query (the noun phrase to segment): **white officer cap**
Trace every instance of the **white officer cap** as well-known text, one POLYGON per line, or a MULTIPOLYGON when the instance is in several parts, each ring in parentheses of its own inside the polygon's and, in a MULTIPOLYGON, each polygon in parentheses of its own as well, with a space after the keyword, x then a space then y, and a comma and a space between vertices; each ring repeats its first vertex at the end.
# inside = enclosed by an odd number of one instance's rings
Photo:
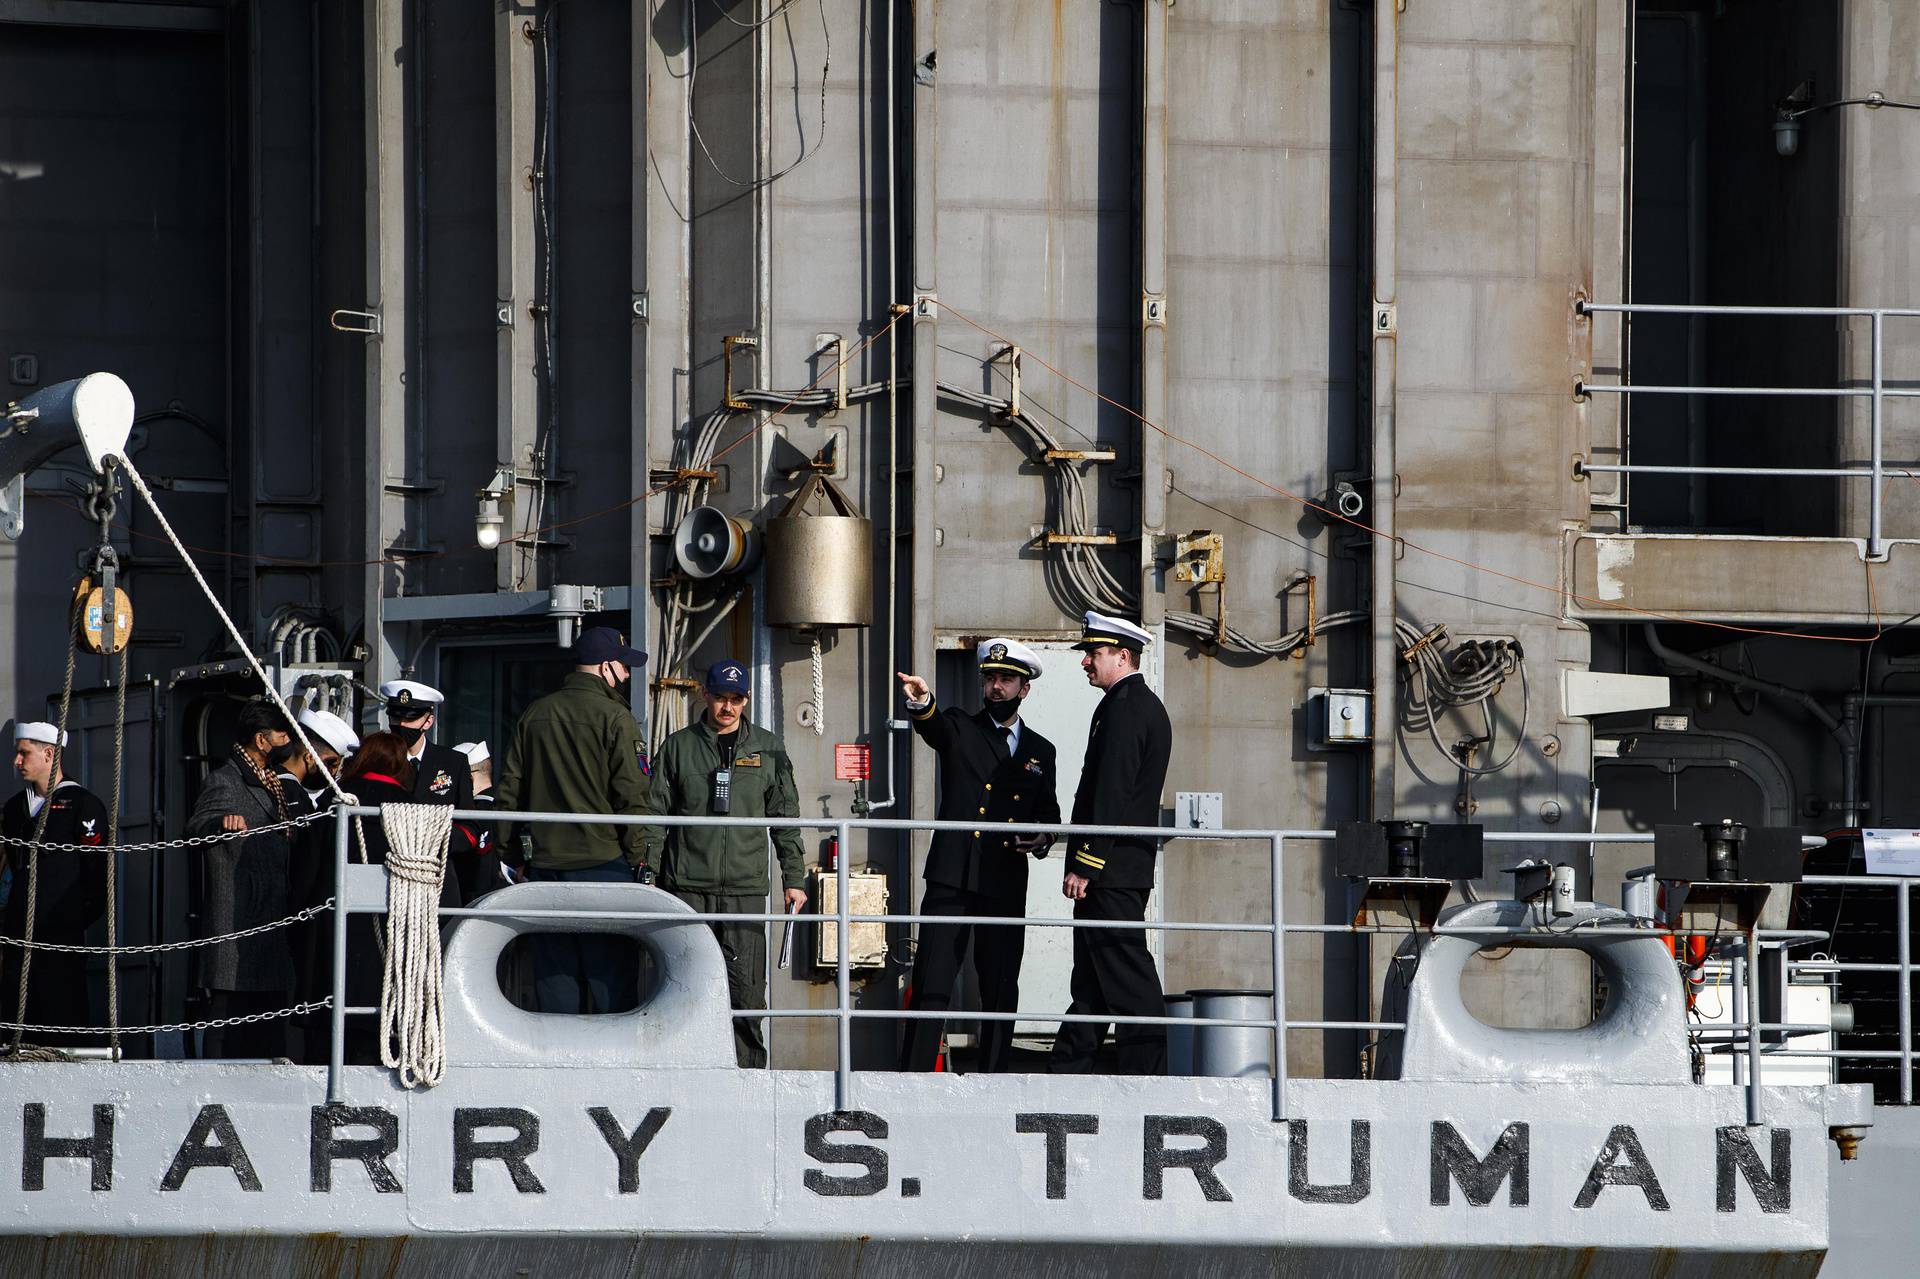
POLYGON ((457 743, 453 749, 466 757, 470 767, 476 767, 491 760, 488 744, 484 741, 457 743))
POLYGON ((296 717, 300 725, 329 746, 343 758, 351 754, 359 748, 360 742, 358 736, 347 723, 338 716, 329 712, 311 709, 302 709, 296 717))
POLYGON ((68 743, 68 735, 62 732, 52 723, 41 721, 15 721, 13 736, 15 740, 29 740, 45 744, 65 747, 68 743))
POLYGON ((1039 678, 1043 671, 1043 665, 1037 653, 1025 644, 1011 638, 998 637, 985 640, 976 647, 977 666, 982 671, 998 671, 1016 674, 1030 680, 1039 678))
POLYGON ((1089 649, 1103 645, 1109 645, 1131 649, 1137 653, 1153 640, 1151 634, 1136 624, 1123 619, 1089 610, 1084 614, 1082 639, 1073 646, 1078 649, 1089 649))
POLYGON ((381 683, 378 691, 387 701, 386 709, 390 718, 411 719, 418 718, 437 707, 445 699, 440 691, 417 681, 401 679, 381 683))

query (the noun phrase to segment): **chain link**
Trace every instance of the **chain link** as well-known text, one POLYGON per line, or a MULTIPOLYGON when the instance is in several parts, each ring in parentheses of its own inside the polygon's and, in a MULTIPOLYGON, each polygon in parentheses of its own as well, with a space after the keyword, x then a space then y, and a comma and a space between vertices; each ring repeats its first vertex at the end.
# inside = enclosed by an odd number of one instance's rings
POLYGON ((322 810, 314 813, 303 814, 281 821, 240 831, 218 831, 180 839, 121 845, 36 842, 29 838, 0 836, 0 846, 21 847, 36 847, 42 850, 61 852, 134 853, 198 847, 236 840, 302 827, 332 816, 331 810, 322 810))
MULTIPOLYGON (((200 1021, 141 1026, 118 1027, 117 1034, 160 1034, 224 1028, 302 1015, 331 1007, 332 1001, 329 997, 266 1012, 200 1021)), ((0 1022, 0 1030, 65 1035, 108 1035, 115 1032, 106 1027, 37 1025, 28 1023, 0 1022)), ((0 1061, 4 1061, 8 1053, 0 1048, 0 1061)))
POLYGON ((330 911, 337 899, 330 897, 326 901, 281 919, 225 934, 177 941, 123 946, 94 946, 79 944, 59 944, 23 940, 0 933, 0 944, 30 951, 78 954, 99 954, 132 955, 162 953, 186 950, 239 940, 303 922, 330 911))

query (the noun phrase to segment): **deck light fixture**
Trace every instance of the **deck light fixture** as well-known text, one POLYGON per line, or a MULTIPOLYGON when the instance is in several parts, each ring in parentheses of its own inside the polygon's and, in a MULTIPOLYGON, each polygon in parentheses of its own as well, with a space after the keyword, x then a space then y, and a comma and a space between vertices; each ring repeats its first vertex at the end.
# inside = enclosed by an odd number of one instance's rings
POLYGON ((1813 85, 1811 79, 1802 82, 1776 103, 1773 130, 1776 153, 1782 157, 1792 157, 1798 153, 1802 118, 1808 115, 1850 105, 1859 105, 1871 110, 1890 107, 1920 111, 1920 104, 1887 99, 1882 91, 1874 91, 1862 97, 1849 98, 1816 104, 1812 103, 1813 85))
POLYGON ((500 468, 484 487, 478 491, 475 529, 477 545, 485 549, 495 549, 500 545, 511 521, 516 476, 512 467, 506 466, 500 468))

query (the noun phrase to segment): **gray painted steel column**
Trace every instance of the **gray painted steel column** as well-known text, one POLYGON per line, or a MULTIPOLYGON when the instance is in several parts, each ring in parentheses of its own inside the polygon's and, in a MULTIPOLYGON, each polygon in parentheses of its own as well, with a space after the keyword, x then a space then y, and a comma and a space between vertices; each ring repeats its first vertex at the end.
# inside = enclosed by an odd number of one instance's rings
MULTIPOLYGON (((913 499, 911 654, 912 670, 932 681, 935 676, 935 629, 937 620, 934 560, 935 550, 934 442, 938 424, 937 379, 938 351, 937 277, 938 127, 936 71, 927 61, 935 52, 938 28, 938 0, 918 0, 914 7, 911 52, 913 63, 912 323, 913 499)), ((917 751, 912 757, 911 783, 915 812, 933 795, 933 761, 931 752, 917 751)), ((912 883, 911 855, 903 869, 912 883)))
POLYGON ((835 868, 836 880, 837 980, 836 1071, 835 1103, 838 1110, 847 1111, 853 1109, 850 1088, 852 1061, 851 1027, 850 892, 851 825, 843 820, 837 826, 835 868))
MULTIPOLYGON (((630 26, 630 238, 629 261, 631 288, 629 411, 630 492, 638 496, 650 490, 650 433, 647 415, 651 395, 649 263, 651 219, 649 202, 656 182, 648 164, 650 133, 649 91, 652 82, 649 54, 651 44, 647 5, 633 4, 630 26)), ((651 591, 650 499, 637 502, 629 513, 629 631, 635 647, 645 650, 651 591)), ((644 737, 650 713, 649 680, 644 671, 630 681, 630 705, 644 737)))
MULTIPOLYGON (((406 386, 405 343, 408 298, 406 277, 405 68, 399 57, 406 45, 404 0, 365 0, 363 50, 365 141, 366 308, 379 317, 380 333, 366 338, 365 390, 366 431, 364 559, 381 560, 406 531, 407 509, 403 495, 389 491, 389 480, 405 479, 406 386)), ((374 685, 393 674, 399 660, 387 642, 382 623, 382 601, 390 572, 404 581, 404 568, 389 569, 385 564, 370 564, 364 571, 363 626, 369 653, 365 680, 374 685)))
POLYGON ((1746 941, 1746 1049, 1748 1060, 1748 1076, 1746 1082, 1746 1122, 1748 1126, 1759 1126, 1765 1123, 1761 1099, 1762 1043, 1760 1028, 1763 1007, 1760 988, 1762 962, 1757 929, 1749 929, 1746 941))
MULTIPOLYGON (((535 373, 535 322, 526 310, 534 298, 535 234, 529 177, 534 167, 536 122, 534 45, 522 31, 529 18, 513 5, 497 11, 494 23, 496 301, 496 461, 522 466, 530 462, 538 409, 535 373)), ((532 557, 532 549, 518 546, 510 529, 496 556, 496 586, 513 590, 521 556, 532 557)), ((516 508, 514 525, 522 521, 516 508)))
MULTIPOLYGON (((1370 522, 1377 531, 1372 548, 1371 618, 1373 647, 1372 680, 1376 725, 1396 724, 1398 658, 1394 630, 1396 608, 1395 441, 1396 338, 1392 327, 1384 331, 1375 323, 1372 341, 1371 402, 1372 421, 1370 522)), ((1396 218, 1398 11, 1397 0, 1376 0, 1374 22, 1373 297, 1375 310, 1394 303, 1397 289, 1396 218)), ((1374 733, 1372 814, 1376 819, 1392 815, 1395 808, 1394 763, 1396 732, 1384 729, 1374 733)))
POLYGON ((342 808, 336 806, 334 813, 333 861, 335 877, 331 967, 331 991, 328 1084, 328 1101, 333 1104, 343 1100, 347 948, 347 915, 344 898, 345 874, 348 856, 349 819, 342 808))
MULTIPOLYGON (((1141 263, 1140 412, 1150 422, 1165 426, 1168 403, 1167 282, 1167 17, 1168 0, 1148 0, 1143 6, 1143 45, 1140 222, 1141 263)), ((1164 604, 1155 579, 1156 538, 1164 534, 1166 518, 1165 436, 1145 424, 1139 426, 1141 620, 1150 627, 1161 620, 1164 604)))

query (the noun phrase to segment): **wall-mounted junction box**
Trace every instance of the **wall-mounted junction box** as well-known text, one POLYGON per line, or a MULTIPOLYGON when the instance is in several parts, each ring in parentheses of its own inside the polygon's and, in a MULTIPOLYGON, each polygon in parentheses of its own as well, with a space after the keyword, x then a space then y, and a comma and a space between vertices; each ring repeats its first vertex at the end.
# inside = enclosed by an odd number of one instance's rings
POLYGON ((1308 689, 1307 724, 1309 749, 1323 750, 1368 744, 1372 739, 1371 690, 1316 687, 1308 689))

